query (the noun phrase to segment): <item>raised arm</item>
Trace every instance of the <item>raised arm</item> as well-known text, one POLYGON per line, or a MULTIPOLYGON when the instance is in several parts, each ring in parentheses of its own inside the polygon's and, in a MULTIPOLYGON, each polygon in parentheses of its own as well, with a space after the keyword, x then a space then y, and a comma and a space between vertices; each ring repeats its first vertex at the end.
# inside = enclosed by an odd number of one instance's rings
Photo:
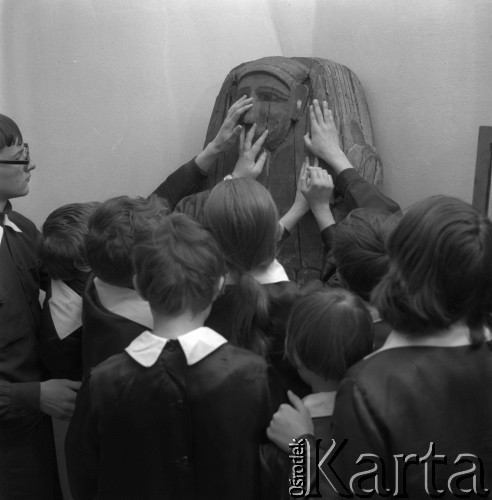
POLYGON ((305 144, 310 152, 327 163, 332 170, 335 181, 336 191, 343 197, 345 208, 349 211, 358 208, 375 208, 388 211, 392 213, 400 213, 401 209, 397 203, 384 195, 376 188, 361 177, 348 160, 340 146, 338 132, 332 112, 328 107, 328 103, 324 100, 321 108, 318 101, 314 100, 309 110, 310 116, 311 133, 306 134, 304 138, 305 144))
POLYGON ((301 187, 302 194, 304 195, 321 231, 336 223, 331 211, 330 202, 334 187, 332 178, 328 172, 318 166, 318 161, 316 157, 313 167, 308 165, 306 178, 301 187))
POLYGON ((243 127, 237 123, 241 117, 246 111, 252 107, 254 99, 243 96, 231 106, 223 123, 217 135, 196 158, 195 162, 202 172, 207 173, 210 167, 216 159, 218 155, 231 149, 236 143, 243 129, 243 127))
POLYGON ((243 127, 237 123, 240 118, 252 105, 252 99, 243 96, 231 106, 223 123, 217 135, 204 149, 197 157, 187 162, 167 177, 165 181, 158 186, 152 194, 159 196, 167 201, 171 209, 174 209, 178 202, 187 196, 202 191, 205 187, 205 181, 207 177, 209 169, 216 159, 218 155, 234 146, 241 134, 243 127))
POLYGON ((305 185, 307 178, 308 159, 306 158, 301 168, 297 185, 296 193, 294 201, 287 213, 282 216, 280 223, 283 229, 289 232, 293 229, 298 222, 309 210, 308 202, 302 192, 302 187, 305 185))
POLYGON ((320 159, 326 162, 331 168, 335 177, 345 170, 353 168, 340 146, 338 132, 333 116, 333 112, 328 107, 328 103, 324 100, 322 110, 318 101, 314 99, 313 103, 309 108, 309 113, 311 133, 307 133, 304 137, 304 141, 306 146, 310 152, 320 159))

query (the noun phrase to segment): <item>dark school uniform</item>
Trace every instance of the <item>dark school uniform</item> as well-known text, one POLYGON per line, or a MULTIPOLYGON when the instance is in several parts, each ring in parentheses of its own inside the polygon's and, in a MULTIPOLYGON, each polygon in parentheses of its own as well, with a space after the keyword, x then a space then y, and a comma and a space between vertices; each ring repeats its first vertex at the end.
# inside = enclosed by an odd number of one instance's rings
MULTIPOLYGON (((269 301, 269 320, 264 332, 270 342, 270 346, 266 357, 273 367, 272 374, 277 377, 278 386, 285 398, 288 388, 296 394, 301 397, 309 393, 309 388, 302 380, 295 369, 285 357, 284 352, 287 319, 294 302, 299 296, 301 292, 299 286, 294 282, 289 280, 283 267, 275 260, 265 272, 258 275, 253 275, 265 290, 269 301)), ((241 297, 236 293, 237 285, 227 283, 221 296, 213 303, 211 312, 205 324, 219 333, 229 340, 233 339, 234 311, 237 301, 241 302, 241 297)))
MULTIPOLYGON (((341 172, 335 179, 335 191, 343 200, 345 210, 347 214, 353 210, 360 208, 367 208, 383 210, 398 216, 402 214, 400 206, 394 201, 384 195, 375 187, 362 178, 358 172, 354 169, 349 168, 341 172)), ((321 236, 325 249, 326 254, 324 270, 324 280, 335 286, 339 284, 336 278, 336 265, 332 250, 333 244, 336 237, 336 223, 321 231, 321 236)))
POLYGON ((339 389, 332 421, 332 436, 338 445, 348 439, 333 465, 344 486, 348 488, 353 475, 374 468, 374 473, 369 480, 367 474, 358 476, 360 480, 352 484, 356 495, 364 488, 371 489, 377 482, 380 492, 372 498, 386 498, 398 490, 400 495, 413 499, 431 497, 447 498, 487 496, 483 490, 492 488, 492 397, 490 389, 492 382, 492 340, 488 341, 479 346, 471 346, 467 331, 458 337, 453 332, 412 338, 392 332, 383 347, 350 368, 339 389), (376 458, 372 462, 356 463, 362 454, 376 458), (403 467, 403 457, 409 457, 408 466, 403 467))
POLYGON ((120 353, 137 337, 144 331, 153 328, 153 321, 149 304, 140 297, 135 290, 127 288, 110 285, 91 275, 88 281, 86 289, 84 293, 82 319, 83 324, 82 345, 82 360, 84 377, 88 375, 91 369, 114 354, 120 353))
POLYGON ((41 356, 50 373, 52 378, 66 379, 78 381, 82 379, 82 296, 85 280, 65 282, 58 280, 51 280, 44 300, 41 318, 40 343, 41 356))
POLYGON ((45 380, 46 374, 40 359, 38 338, 40 317, 39 291, 41 286, 46 287, 47 279, 40 262, 37 245, 39 234, 32 221, 13 211, 9 201, 0 216, 0 411, 0 499, 7 500, 22 498, 37 500, 51 500, 61 498, 50 417, 40 412, 40 381, 45 380))
POLYGON ((259 487, 259 444, 266 439, 264 433, 277 403, 271 401, 267 364, 261 357, 232 345, 210 328, 201 327, 173 340, 158 337, 147 331, 138 336, 123 353, 113 356, 93 369, 80 390, 66 441, 67 464, 72 493, 76 500, 104 499, 109 500, 171 500, 216 499, 255 500, 261 498, 259 487))
MULTIPOLYGON (((303 487, 305 488, 305 493, 324 498, 327 488, 322 483, 320 488, 320 477, 317 481, 317 464, 310 463, 305 459, 294 462, 293 458, 297 456, 291 451, 289 455, 272 443, 267 443, 260 447, 262 470, 262 486, 270 500, 286 500, 296 497, 295 493, 291 496, 288 492, 294 493, 300 489, 291 486, 296 486, 295 478, 292 473, 294 465, 303 463, 304 467, 303 487), (316 466, 311 470, 312 465, 316 466)), ((323 440, 322 445, 323 449, 327 448, 330 442, 331 426, 331 420, 334 409, 336 395, 335 391, 310 394, 303 398, 303 402, 308 410, 314 424, 314 436, 323 440)), ((311 452, 315 463, 315 447, 311 446, 311 452)))
MULTIPOLYGON (((88 280, 83 296, 83 310, 82 353, 83 375, 87 375, 90 369, 113 354, 120 353, 130 342, 144 331, 153 327, 150 309, 134 290, 107 284, 92 276, 88 280), (99 297, 97 286, 104 294, 104 298, 99 297), (124 301, 124 304, 118 305, 118 301, 124 301)), ((204 189, 207 176, 192 159, 180 167, 166 178, 166 180, 157 187, 152 194, 165 200, 172 211, 181 198, 204 189)))

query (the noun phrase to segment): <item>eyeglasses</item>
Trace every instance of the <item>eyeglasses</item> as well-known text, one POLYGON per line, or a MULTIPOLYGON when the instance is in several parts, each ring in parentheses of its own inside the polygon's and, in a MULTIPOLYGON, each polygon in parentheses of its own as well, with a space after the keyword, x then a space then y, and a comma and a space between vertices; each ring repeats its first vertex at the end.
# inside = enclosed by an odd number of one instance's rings
POLYGON ((20 160, 0 160, 0 164, 4 164, 23 165, 27 165, 30 163, 30 159, 29 148, 28 143, 24 143, 24 158, 26 159, 20 160))

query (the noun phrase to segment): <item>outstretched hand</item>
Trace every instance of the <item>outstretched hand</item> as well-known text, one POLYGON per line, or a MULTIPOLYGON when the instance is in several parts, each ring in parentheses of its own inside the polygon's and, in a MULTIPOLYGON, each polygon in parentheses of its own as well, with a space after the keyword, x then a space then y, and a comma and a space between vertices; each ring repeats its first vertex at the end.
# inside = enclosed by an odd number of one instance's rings
POLYGON ((40 396, 40 408, 42 412, 58 419, 65 420, 70 420, 75 407, 75 401, 78 389, 80 388, 81 382, 64 379, 52 379, 41 383, 40 396))
POLYGON ((334 187, 333 179, 327 171, 319 167, 319 161, 316 157, 311 167, 307 157, 304 164, 306 167, 307 175, 302 179, 301 190, 317 222, 320 231, 322 231, 336 222, 331 211, 330 202, 334 187))
POLYGON ((308 159, 307 157, 304 164, 307 174, 302 180, 300 188, 310 207, 313 212, 320 210, 330 209, 329 204, 334 188, 333 180, 329 173, 324 169, 319 167, 319 162, 317 158, 314 159, 313 166, 309 166, 308 159))
POLYGON ((312 104, 309 108, 309 112, 311 132, 306 134, 304 138, 305 145, 311 153, 326 162, 338 173, 339 167, 343 164, 346 168, 348 160, 340 146, 338 132, 334 119, 333 113, 328 107, 328 103, 324 100, 321 108, 318 100, 313 100, 312 104))
POLYGON ((232 148, 236 142, 244 128, 238 124, 240 117, 253 106, 253 99, 242 95, 229 109, 226 117, 217 135, 212 142, 213 145, 217 153, 225 152, 232 148))
POLYGON ((309 206, 308 201, 303 192, 303 190, 307 183, 309 174, 308 172, 309 162, 307 156, 306 158, 301 167, 301 168, 296 188, 296 192, 294 201, 294 205, 299 207, 305 213, 309 210, 309 206))
POLYGON ((215 138, 208 144, 203 151, 199 153, 195 159, 196 165, 204 174, 208 174, 209 169, 215 161, 218 155, 231 149, 237 141, 244 128, 238 122, 242 115, 253 106, 253 99, 243 96, 231 106, 221 127, 215 138))
POLYGON ((239 151, 239 157, 233 171, 233 177, 249 177, 255 179, 260 175, 267 160, 268 154, 266 150, 262 152, 258 157, 258 155, 265 141, 268 134, 268 130, 265 130, 261 136, 253 144, 253 140, 256 128, 256 124, 253 124, 246 135, 244 130, 240 130, 239 151))
POLYGON ((290 391, 288 391, 288 395, 291 405, 287 404, 282 404, 273 416, 267 431, 268 438, 284 451, 290 453, 289 443, 303 435, 308 434, 313 434, 314 430, 314 426, 309 412, 300 398, 290 391))

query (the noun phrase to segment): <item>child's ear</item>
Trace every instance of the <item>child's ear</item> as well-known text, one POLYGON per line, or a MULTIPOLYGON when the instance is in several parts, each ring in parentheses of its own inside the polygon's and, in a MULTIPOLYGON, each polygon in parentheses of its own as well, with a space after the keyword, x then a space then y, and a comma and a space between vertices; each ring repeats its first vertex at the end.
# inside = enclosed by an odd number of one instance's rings
POLYGON ((145 300, 140 291, 138 287, 137 280, 137 276, 138 275, 134 274, 132 280, 133 286, 135 290, 140 297, 145 300))
POLYGON ((223 276, 222 275, 218 281, 216 291, 214 295, 213 300, 212 302, 216 300, 222 293, 225 285, 225 277, 223 276))

